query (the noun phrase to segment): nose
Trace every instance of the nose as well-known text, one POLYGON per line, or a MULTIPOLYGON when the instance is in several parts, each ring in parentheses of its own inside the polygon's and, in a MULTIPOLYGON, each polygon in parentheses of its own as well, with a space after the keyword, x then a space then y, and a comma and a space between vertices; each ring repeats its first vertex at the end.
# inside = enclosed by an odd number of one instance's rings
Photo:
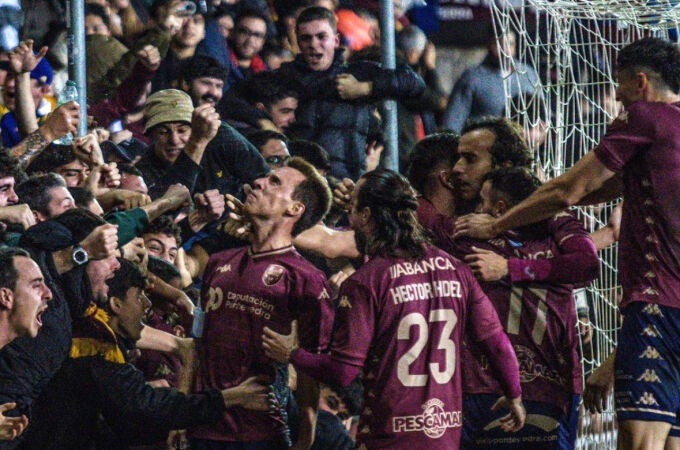
POLYGON ((52 300, 53 296, 51 291, 49 287, 45 284, 43 282, 43 290, 44 288, 43 297, 42 295, 43 300, 48 301, 52 300))
POLYGON ((458 161, 454 166, 452 170, 452 173, 456 175, 461 175, 464 171, 464 164, 465 164, 462 158, 458 160, 458 161))
POLYGON ((176 146, 180 145, 181 143, 180 137, 179 133, 173 130, 173 131, 170 132, 170 141, 171 145, 176 146))
POLYGON ((13 205, 17 203, 18 203, 19 200, 17 195, 13 188, 10 188, 9 193, 7 200, 8 205, 13 205))
POLYGON ((254 189, 262 189, 264 185, 266 178, 262 177, 264 178, 259 178, 254 181, 253 186, 254 189))

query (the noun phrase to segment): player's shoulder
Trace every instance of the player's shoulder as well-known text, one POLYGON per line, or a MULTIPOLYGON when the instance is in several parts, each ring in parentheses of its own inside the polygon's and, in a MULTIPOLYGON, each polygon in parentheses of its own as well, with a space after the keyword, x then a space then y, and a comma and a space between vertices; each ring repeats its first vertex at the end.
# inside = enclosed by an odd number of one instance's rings
POLYGON ((612 125, 626 125, 644 123, 655 125, 665 121, 664 119, 669 118, 676 120, 680 118, 680 103, 650 102, 641 100, 632 103, 626 106, 625 110, 620 113, 615 119, 612 125))

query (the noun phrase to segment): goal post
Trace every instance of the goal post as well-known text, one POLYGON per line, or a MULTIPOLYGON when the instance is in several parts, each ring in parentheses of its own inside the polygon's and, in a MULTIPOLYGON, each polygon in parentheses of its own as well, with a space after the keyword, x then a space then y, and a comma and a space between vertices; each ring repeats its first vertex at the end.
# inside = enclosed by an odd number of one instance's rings
MULTIPOLYGON (((521 6, 506 0, 490 1, 491 15, 501 57, 501 68, 505 73, 533 69, 540 75, 533 95, 514 98, 506 97, 506 116, 518 122, 523 126, 534 155, 537 172, 547 178, 557 177, 594 147, 618 112, 615 97, 616 82, 614 77, 616 56, 621 47, 642 37, 653 36, 677 40, 680 17, 680 3, 676 0, 528 0, 521 6), (516 56, 501 53, 507 50, 499 39, 511 31, 516 35, 516 56)), ((592 334, 582 334, 581 349, 584 382, 589 373, 603 362, 615 347, 621 320, 617 306, 621 293, 618 277, 617 246, 600 251, 600 277, 579 294, 581 302, 587 305, 592 334)), ((581 408, 577 449, 616 449, 616 421, 611 397, 606 411, 592 416, 581 408)), ((579 215, 590 232, 605 226, 616 202, 606 205, 579 209, 579 215)), ((505 92, 513 92, 510 85, 517 77, 504 77, 505 92)))

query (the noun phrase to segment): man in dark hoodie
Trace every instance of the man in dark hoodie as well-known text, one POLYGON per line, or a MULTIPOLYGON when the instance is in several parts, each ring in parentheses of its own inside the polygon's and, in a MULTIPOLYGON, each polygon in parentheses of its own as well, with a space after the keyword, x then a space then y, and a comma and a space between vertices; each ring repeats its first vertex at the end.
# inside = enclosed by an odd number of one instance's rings
POLYGON ((331 175, 341 179, 347 177, 355 180, 366 171, 366 144, 377 137, 377 133, 371 129, 374 107, 373 102, 390 98, 401 100, 418 97, 425 88, 424 80, 404 64, 393 70, 385 69, 374 63, 365 61, 349 64, 344 63, 337 27, 337 22, 334 13, 322 7, 310 7, 301 12, 296 23, 297 39, 301 52, 293 62, 283 64, 278 72, 301 95, 296 113, 296 122, 287 129, 289 137, 315 141, 328 151, 331 158, 331 175))

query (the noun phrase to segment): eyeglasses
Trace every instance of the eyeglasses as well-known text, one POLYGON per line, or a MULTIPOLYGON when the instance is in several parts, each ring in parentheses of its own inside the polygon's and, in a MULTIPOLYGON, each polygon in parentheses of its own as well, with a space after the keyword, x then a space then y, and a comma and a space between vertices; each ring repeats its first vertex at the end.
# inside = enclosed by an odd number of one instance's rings
POLYGON ((284 155, 280 156, 275 155, 265 158, 266 162, 271 165, 276 166, 282 166, 287 160, 291 158, 291 156, 289 155, 284 155))
POLYGON ((265 38, 266 34, 266 33, 259 32, 255 32, 247 28, 247 27, 240 26, 236 28, 236 32, 241 35, 247 38, 252 37, 261 40, 265 38))

